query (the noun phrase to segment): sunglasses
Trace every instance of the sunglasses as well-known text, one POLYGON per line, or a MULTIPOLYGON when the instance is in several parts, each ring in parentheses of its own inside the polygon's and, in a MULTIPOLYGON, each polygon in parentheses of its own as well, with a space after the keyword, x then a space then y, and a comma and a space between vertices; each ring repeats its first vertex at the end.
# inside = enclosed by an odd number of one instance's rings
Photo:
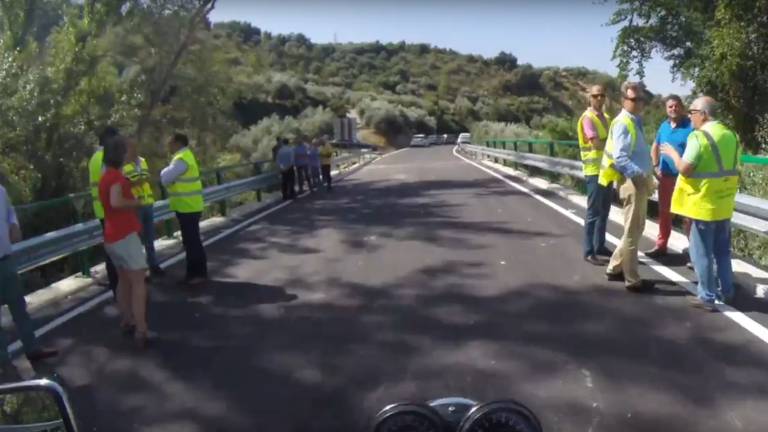
POLYGON ((642 97, 636 97, 632 98, 628 97, 625 96, 624 99, 633 102, 637 103, 642 102, 646 102, 646 99, 642 97))
POLYGON ((596 99, 601 98, 605 98, 605 94, 593 94, 589 96, 591 96, 591 97, 596 99))

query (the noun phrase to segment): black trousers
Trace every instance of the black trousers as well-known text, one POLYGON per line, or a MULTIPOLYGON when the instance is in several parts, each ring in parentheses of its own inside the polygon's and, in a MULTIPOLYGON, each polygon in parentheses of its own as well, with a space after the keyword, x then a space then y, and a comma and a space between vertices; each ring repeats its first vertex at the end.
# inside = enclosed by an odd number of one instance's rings
POLYGON ((282 196, 284 200, 292 199, 296 197, 295 184, 295 171, 293 167, 285 170, 281 171, 282 189, 282 196))
MULTIPOLYGON (((104 254, 106 271, 107 271, 108 285, 109 289, 115 294, 118 283, 118 274, 116 268, 113 263, 108 253, 107 254, 105 250, 104 254)), ((105 225, 104 219, 99 219, 102 227, 103 232, 105 225)))
POLYGON ((321 165, 321 173, 323 180, 324 184, 325 183, 328 190, 332 189, 331 164, 325 165, 321 165))
POLYGON ((298 180, 298 187, 299 193, 303 193, 305 181, 307 183, 307 187, 311 189, 311 185, 309 175, 309 171, 308 166, 297 166, 296 168, 298 180))
POLYGON ((198 277, 208 278, 207 261, 207 257, 200 235, 200 226, 201 212, 189 213, 183 213, 175 212, 180 226, 182 240, 186 255, 186 280, 198 277))

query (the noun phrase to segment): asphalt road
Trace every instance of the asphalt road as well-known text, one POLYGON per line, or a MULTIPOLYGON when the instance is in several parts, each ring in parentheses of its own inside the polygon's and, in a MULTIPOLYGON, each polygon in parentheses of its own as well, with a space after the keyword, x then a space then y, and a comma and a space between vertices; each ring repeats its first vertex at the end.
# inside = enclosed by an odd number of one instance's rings
MULTIPOLYGON (((41 372, 57 372, 68 387, 83 431, 359 431, 371 415, 390 402, 459 395, 483 401, 513 397, 529 405, 541 418, 546 431, 616 432, 768 431, 768 346, 721 314, 709 314, 687 308, 683 289, 668 283, 651 295, 634 295, 603 279, 603 270, 581 261, 582 227, 538 201, 454 156, 448 147, 404 150, 373 164, 346 179, 335 191, 303 198, 209 248, 212 283, 197 292, 184 292, 169 282, 152 286, 151 325, 163 337, 153 349, 140 353, 118 335, 116 309, 111 304, 78 316, 45 336, 44 341, 61 349, 63 355, 41 372)), ((649 268, 642 268, 645 275, 658 278, 649 268)), ((170 270, 180 277, 181 265, 170 270)))

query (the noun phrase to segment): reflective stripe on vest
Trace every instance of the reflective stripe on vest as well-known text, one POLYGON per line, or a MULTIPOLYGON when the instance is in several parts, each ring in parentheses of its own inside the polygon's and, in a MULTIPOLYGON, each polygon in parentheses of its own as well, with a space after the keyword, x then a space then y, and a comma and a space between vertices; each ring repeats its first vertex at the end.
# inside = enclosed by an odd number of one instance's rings
POLYGON ((95 217, 99 219, 104 219, 104 210, 99 197, 99 183, 103 173, 103 159, 104 153, 103 148, 96 151, 90 159, 88 164, 90 192, 91 193, 92 205, 95 217))
POLYGON ((134 181, 142 179, 147 181, 141 186, 136 186, 131 189, 134 196, 137 199, 144 205, 152 205, 155 201, 152 189, 149 181, 150 175, 147 163, 144 158, 139 158, 139 162, 141 167, 141 173, 135 169, 135 162, 127 164, 123 167, 123 173, 129 180, 134 181))
POLYGON ((615 167, 613 156, 614 149, 613 132, 614 126, 619 122, 623 123, 627 128, 630 134, 631 142, 631 153, 635 148, 637 140, 637 133, 634 122, 627 114, 621 114, 612 121, 606 142, 605 150, 603 153, 598 181, 600 185, 607 186, 614 182, 619 182, 623 181, 624 177, 615 167))
POLYGON ((186 172, 167 187, 171 210, 180 213, 191 213, 200 212, 204 209, 203 189, 200 177, 199 167, 192 151, 188 147, 176 153, 172 159, 172 163, 178 160, 183 160, 187 167, 186 172))
POLYGON ((738 191, 739 183, 739 141, 735 134, 719 122, 711 122, 706 124, 699 130, 692 133, 689 137, 689 145, 693 145, 693 139, 700 147, 700 159, 693 172, 690 176, 679 175, 672 198, 671 207, 671 212, 693 219, 703 221, 717 221, 730 219, 733 215, 735 204, 735 197, 738 191))
MULTIPOLYGON (((583 171, 584 175, 598 175, 600 170, 600 163, 602 159, 603 151, 594 149, 591 143, 587 138, 584 130, 583 121, 588 116, 597 130, 599 139, 604 141, 607 137, 608 133, 606 129, 606 125, 595 113, 588 109, 582 115, 579 119, 577 127, 577 132, 580 149, 580 156, 583 163, 583 171)), ((610 117, 603 112, 606 121, 610 121, 610 117)))

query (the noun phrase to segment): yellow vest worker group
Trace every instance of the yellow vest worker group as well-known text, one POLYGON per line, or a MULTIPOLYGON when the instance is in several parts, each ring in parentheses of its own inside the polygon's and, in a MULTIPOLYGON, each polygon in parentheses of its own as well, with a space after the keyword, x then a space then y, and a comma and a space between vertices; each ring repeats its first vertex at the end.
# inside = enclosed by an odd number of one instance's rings
POLYGON ((203 191, 199 167, 194 155, 189 148, 184 148, 176 153, 173 157, 172 163, 180 159, 184 161, 187 167, 186 172, 167 187, 169 199, 170 210, 181 213, 191 213, 202 212, 204 208, 203 191))
POLYGON ((99 182, 103 173, 103 162, 104 152, 103 148, 101 148, 95 152, 89 161, 88 165, 90 190, 94 214, 97 219, 104 219, 104 210, 99 197, 99 182))
POLYGON ((682 216, 701 221, 719 221, 731 219, 735 205, 735 199, 739 185, 739 169, 740 147, 737 136, 720 122, 708 122, 701 129, 691 133, 688 139, 688 145, 699 145, 701 150, 700 158, 692 175, 688 177, 682 175, 678 176, 671 203, 671 212, 682 216))
MULTIPOLYGON (((583 113, 578 122, 577 130, 581 159, 583 163, 583 171, 584 175, 598 175, 600 171, 600 165, 604 151, 595 149, 585 135, 583 123, 584 119, 589 117, 598 131, 598 138, 603 141, 607 139, 608 133, 603 123, 595 113, 588 109, 583 113)), ((607 121, 610 122, 610 118, 607 114, 603 113, 607 121)))
POLYGON ((612 136, 612 132, 616 123, 620 122, 625 124, 630 134, 631 140, 631 153, 635 149, 637 138, 637 133, 634 122, 626 113, 622 112, 611 123, 606 142, 605 150, 602 156, 602 160, 599 173, 598 183, 605 187, 614 182, 622 182, 624 177, 615 167, 615 163, 613 158, 614 146, 614 141, 612 136))
POLYGON ((139 186, 136 186, 131 189, 134 196, 137 199, 145 206, 152 205, 155 201, 152 189, 150 183, 150 175, 146 159, 139 157, 140 171, 136 169, 136 164, 133 162, 126 164, 123 168, 123 173, 130 181, 135 182, 139 180, 144 180, 143 184, 139 186))

